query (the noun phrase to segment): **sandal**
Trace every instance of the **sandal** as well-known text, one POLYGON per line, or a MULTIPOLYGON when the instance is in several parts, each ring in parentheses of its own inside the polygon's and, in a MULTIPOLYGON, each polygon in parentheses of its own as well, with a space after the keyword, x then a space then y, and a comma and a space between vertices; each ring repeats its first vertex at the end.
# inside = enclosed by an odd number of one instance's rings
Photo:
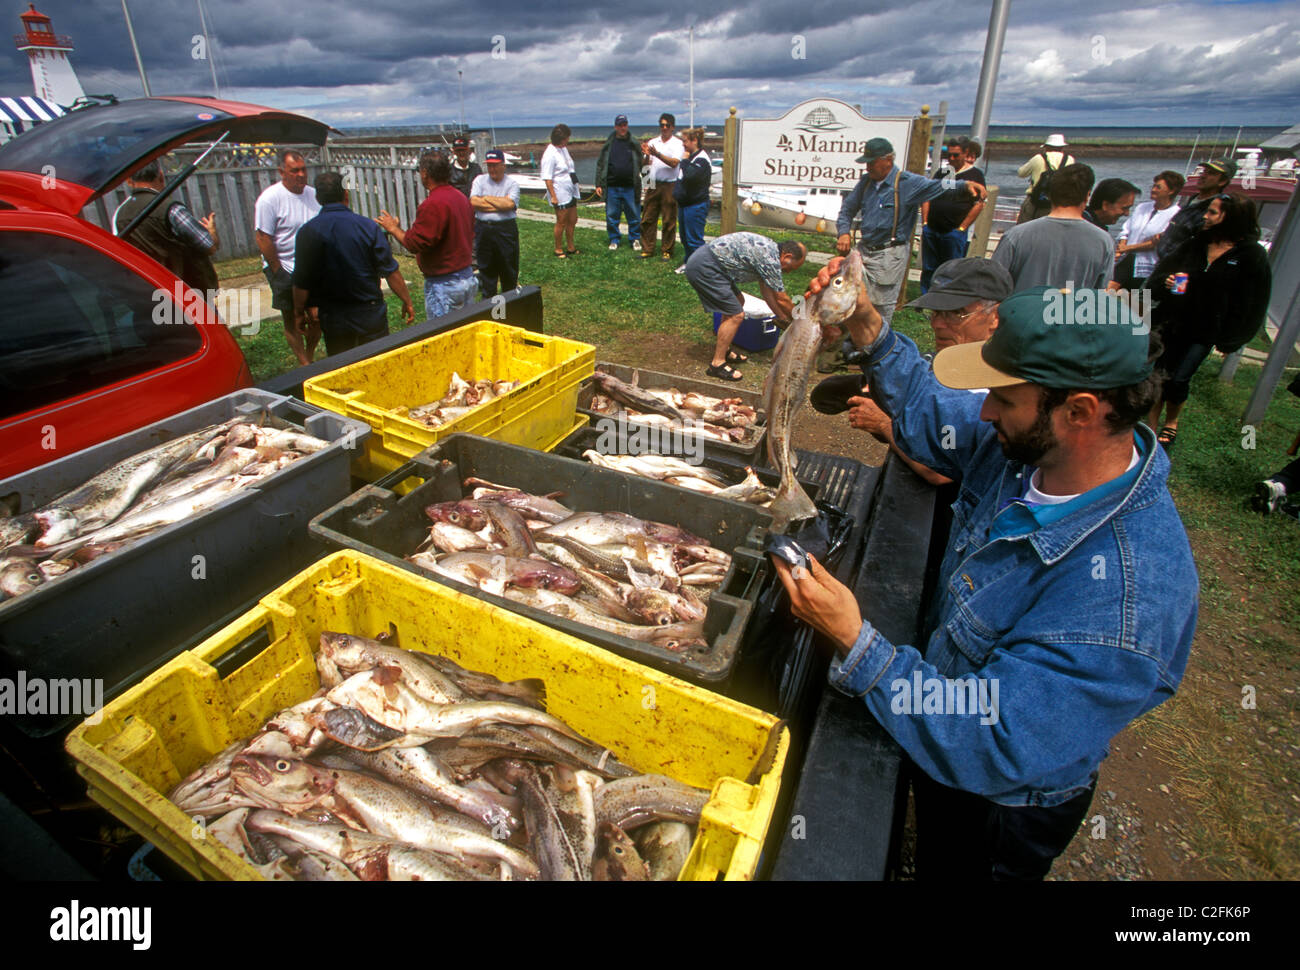
POLYGON ((731 381, 739 381, 743 379, 743 376, 732 368, 726 363, 719 365, 711 365, 706 369, 706 374, 711 377, 719 378, 731 381))
POLYGON ((568 258, 567 254, 562 251, 555 251, 554 256, 558 259, 564 259, 568 258))
POLYGON ((740 353, 734 350, 729 350, 726 359, 728 363, 747 363, 749 359, 746 355, 740 353))
POLYGON ((1167 452, 1173 446, 1177 437, 1177 428, 1172 426, 1164 426, 1159 431, 1157 435, 1157 440, 1167 452))
POLYGON ((576 249, 566 250, 566 255, 570 257, 580 254, 580 250, 576 249))

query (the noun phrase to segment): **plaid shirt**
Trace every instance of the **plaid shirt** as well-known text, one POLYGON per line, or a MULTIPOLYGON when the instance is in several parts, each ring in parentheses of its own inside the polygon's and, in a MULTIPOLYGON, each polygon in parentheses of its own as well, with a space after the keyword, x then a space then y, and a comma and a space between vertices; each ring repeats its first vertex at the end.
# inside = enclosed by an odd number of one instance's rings
POLYGON ((182 203, 173 203, 168 210, 168 222, 176 236, 182 241, 205 253, 213 248, 213 240, 211 234, 206 230, 199 219, 182 203))

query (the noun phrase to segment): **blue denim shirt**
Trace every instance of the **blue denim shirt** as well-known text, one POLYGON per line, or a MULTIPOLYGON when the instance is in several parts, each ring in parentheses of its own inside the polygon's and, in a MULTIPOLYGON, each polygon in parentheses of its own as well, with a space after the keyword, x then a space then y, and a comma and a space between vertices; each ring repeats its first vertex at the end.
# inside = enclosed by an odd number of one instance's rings
POLYGON ((940 386, 912 342, 885 325, 863 369, 894 421, 895 440, 908 455, 961 483, 949 542, 925 626, 929 638, 923 650, 890 642, 866 621, 849 655, 829 670, 830 683, 863 701, 910 757, 933 779, 1006 805, 1057 805, 1085 790, 1107 753, 1110 739, 1134 719, 1173 695, 1183 675, 1196 625, 1198 580, 1186 534, 1166 487, 1170 463, 1148 427, 1138 425, 1142 455, 1131 485, 1105 493, 1057 520, 989 541, 990 526, 999 509, 1023 492, 1025 465, 1004 458, 993 427, 978 418, 982 397, 940 386), (921 704, 899 703, 906 691, 934 677, 950 689, 984 680, 986 698, 997 698, 997 713, 926 713, 921 704))
POLYGON ((864 174, 843 201, 837 220, 837 235, 849 234, 853 217, 861 213, 860 246, 873 247, 888 244, 894 239, 910 240, 920 205, 947 195, 954 200, 960 198, 968 200, 972 198, 963 186, 955 190, 951 187, 957 183, 927 178, 894 166, 883 180, 874 182, 864 174), (895 182, 898 183, 898 213, 895 217, 894 197, 895 182))

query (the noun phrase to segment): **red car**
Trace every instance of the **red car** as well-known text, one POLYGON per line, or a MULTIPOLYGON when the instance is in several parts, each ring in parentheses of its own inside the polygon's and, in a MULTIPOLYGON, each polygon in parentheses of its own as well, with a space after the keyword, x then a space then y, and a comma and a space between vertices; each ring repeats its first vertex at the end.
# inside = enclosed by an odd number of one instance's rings
POLYGON ((155 97, 87 107, 43 124, 0 147, 0 480, 127 432, 251 384, 251 376, 240 349, 212 307, 150 256, 80 217, 83 208, 147 162, 186 142, 213 140, 228 131, 230 142, 324 143, 328 127, 309 118, 249 104, 196 97, 155 97), (180 306, 173 297, 184 292, 180 306))

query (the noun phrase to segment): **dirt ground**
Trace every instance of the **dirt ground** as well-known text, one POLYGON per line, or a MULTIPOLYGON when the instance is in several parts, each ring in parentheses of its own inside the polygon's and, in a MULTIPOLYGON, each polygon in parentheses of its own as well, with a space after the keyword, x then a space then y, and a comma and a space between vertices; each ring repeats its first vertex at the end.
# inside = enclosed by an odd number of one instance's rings
MULTIPOLYGON (((1193 808, 1176 794, 1170 767, 1129 728, 1115 738, 1110 756, 1102 765, 1097 793, 1080 833, 1054 865, 1050 878, 1056 880, 1202 880, 1217 876, 1191 853, 1185 834, 1192 821, 1193 808)), ((621 344, 601 349, 601 359, 704 379, 710 351, 706 345, 690 343, 672 335, 639 334, 626 337, 621 344)), ((846 416, 825 416, 806 406, 800 415, 794 442, 801 448, 852 457, 871 465, 883 464, 887 449, 863 432, 848 428, 846 416)), ((1230 651, 1207 616, 1198 632, 1187 677, 1227 668, 1230 651)), ((771 351, 751 355, 750 364, 739 366, 746 377, 738 386, 758 391, 771 362, 771 351)), ((909 837, 904 844, 903 877, 910 872, 909 837)))

